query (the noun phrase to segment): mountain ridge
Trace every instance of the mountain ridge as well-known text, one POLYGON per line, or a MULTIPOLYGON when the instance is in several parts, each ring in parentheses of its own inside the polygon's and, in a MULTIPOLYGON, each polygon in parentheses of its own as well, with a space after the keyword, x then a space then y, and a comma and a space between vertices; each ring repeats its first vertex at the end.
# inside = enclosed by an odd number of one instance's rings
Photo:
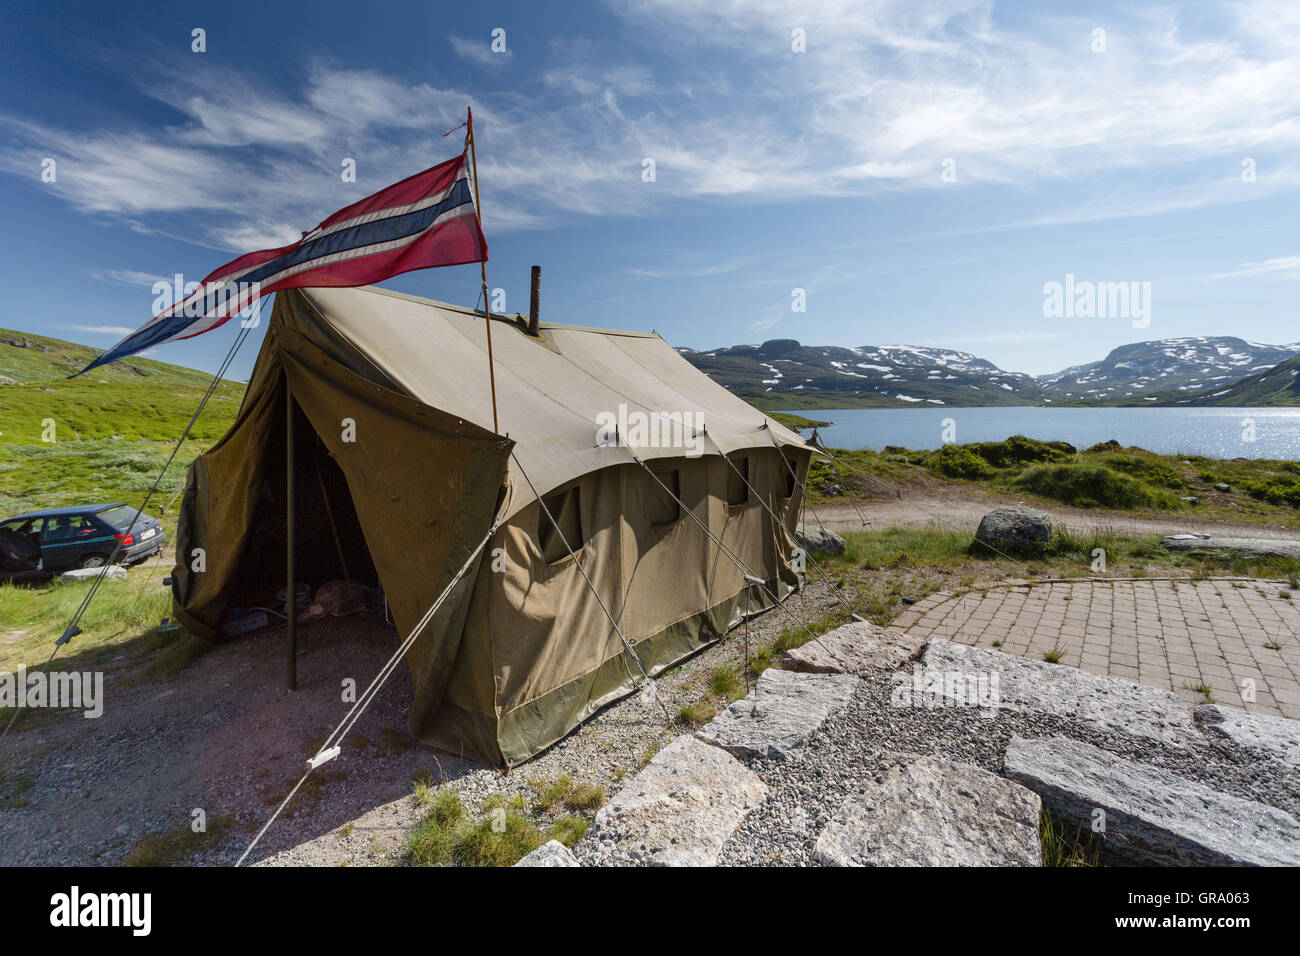
MULTIPOLYGON (((1184 403, 1269 370, 1300 355, 1300 344, 1274 345, 1252 342, 1233 336, 1194 336, 1162 339, 1117 346, 1102 359, 1039 376, 1006 370, 973 354, 940 347, 901 345, 863 346, 809 346, 792 339, 773 339, 762 343, 720 347, 711 350, 677 349, 686 359, 747 401, 764 408, 903 407, 922 405, 1139 405, 1184 403)), ((1286 392, 1280 392, 1274 400, 1295 404, 1286 392)))

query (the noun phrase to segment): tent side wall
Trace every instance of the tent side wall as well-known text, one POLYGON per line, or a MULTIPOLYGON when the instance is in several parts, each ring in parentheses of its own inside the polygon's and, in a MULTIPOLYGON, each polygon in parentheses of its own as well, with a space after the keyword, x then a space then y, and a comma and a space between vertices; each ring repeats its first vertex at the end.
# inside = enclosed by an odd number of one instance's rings
MULTIPOLYGON (((572 557, 543 554, 542 536, 549 522, 536 501, 504 523, 491 544, 500 560, 480 569, 453 678, 437 714, 411 725, 424 742, 455 752, 472 752, 493 762, 514 765, 546 748, 603 706, 632 692, 641 677, 572 557)), ((571 542, 594 586, 651 676, 720 639, 748 612, 755 613, 771 605, 764 587, 746 583, 743 573, 681 508, 666 522, 664 490, 636 464, 621 464, 594 472, 544 496, 554 510, 576 490, 582 540, 571 542)), ((801 583, 792 566, 794 524, 811 454, 805 449, 786 449, 799 481, 793 480, 779 450, 771 446, 732 453, 754 488, 737 501, 734 471, 720 456, 655 461, 651 468, 740 560, 781 597, 801 583), (767 500, 781 520, 775 523, 755 495, 767 500)))

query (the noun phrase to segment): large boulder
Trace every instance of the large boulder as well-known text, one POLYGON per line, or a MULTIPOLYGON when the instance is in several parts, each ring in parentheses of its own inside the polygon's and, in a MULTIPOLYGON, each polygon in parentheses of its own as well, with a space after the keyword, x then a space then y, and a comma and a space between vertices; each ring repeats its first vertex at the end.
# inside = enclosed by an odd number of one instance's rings
POLYGON ((1022 506, 1010 506, 995 509, 982 518, 976 534, 976 543, 992 551, 1018 557, 1030 557, 1041 556, 1047 549, 1052 534, 1052 518, 1047 512, 1022 506))
POLYGON ((844 539, 836 533, 823 528, 806 528, 801 524, 796 531, 796 539, 800 547, 807 553, 812 555, 825 554, 836 556, 844 553, 846 546, 844 539))
POLYGON ((788 760, 800 757, 809 738, 832 716, 849 706, 859 679, 851 674, 814 674, 768 669, 760 677, 752 693, 745 698, 732 704, 695 734, 699 739, 740 757, 757 757, 776 760, 788 760))
POLYGON ((864 621, 855 621, 833 630, 804 645, 788 650, 782 658, 782 669, 789 671, 820 674, 854 674, 869 670, 893 670, 915 657, 924 643, 924 639, 900 628, 883 628, 864 621))
POLYGON ((1221 793, 1161 769, 1127 760, 1085 743, 1064 738, 1027 739, 1012 737, 1004 758, 1005 774, 1040 794, 1044 804, 1058 814, 1068 826, 1099 833, 1102 860, 1150 866, 1300 865, 1300 822, 1275 807, 1221 793))
POLYGON ((579 867, 578 862, 568 847, 556 840, 550 840, 518 861, 514 866, 521 867, 579 867))
POLYGON ((1108 736, 1119 735, 1155 741, 1169 748, 1186 748, 1203 740, 1193 721, 1191 709, 1174 693, 1121 678, 1097 675, 1071 667, 1034 660, 996 650, 931 639, 919 661, 925 694, 932 693, 953 705, 972 703, 971 680, 983 676, 993 699, 987 706, 1028 714, 1045 714, 1076 720, 1108 736))
POLYGON ((904 768, 894 770, 867 782, 862 791, 845 801, 818 837, 813 854, 816 861, 826 866, 1040 866, 1042 861, 1038 829, 1041 805, 1038 795, 1021 785, 976 767, 924 756, 904 768))
POLYGON ((1176 535, 1163 537, 1160 544, 1168 551, 1203 552, 1220 552, 1239 555, 1262 556, 1300 557, 1300 539, 1281 539, 1238 537, 1222 537, 1206 535, 1176 535))
POLYGON ((1249 712, 1236 708, 1209 704, 1197 706, 1194 712, 1195 724, 1213 738, 1237 747, 1258 752, 1293 775, 1295 779, 1300 780, 1300 722, 1277 716, 1249 712))
POLYGON ((724 845, 752 809, 765 799, 768 789, 758 777, 726 751, 686 735, 669 744, 597 814, 592 826, 579 844, 579 856, 590 865, 693 866, 716 866, 724 845))
POLYGON ((98 578, 102 575, 109 581, 125 581, 127 577, 127 572, 125 568, 119 565, 111 565, 106 568, 102 567, 75 569, 66 571, 60 574, 60 580, 82 580, 98 578))

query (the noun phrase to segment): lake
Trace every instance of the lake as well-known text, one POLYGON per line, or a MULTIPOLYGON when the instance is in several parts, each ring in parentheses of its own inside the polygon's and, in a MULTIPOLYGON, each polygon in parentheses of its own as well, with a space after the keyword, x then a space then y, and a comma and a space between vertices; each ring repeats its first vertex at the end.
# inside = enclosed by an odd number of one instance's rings
POLYGON ((916 449, 934 449, 946 442, 1000 441, 1018 433, 1041 440, 1063 440, 1081 449, 1112 439, 1163 454, 1230 458, 1237 457, 1300 460, 1300 408, 1119 408, 975 407, 884 409, 807 410, 792 413, 835 423, 819 431, 827 447, 882 449, 886 444, 916 449))

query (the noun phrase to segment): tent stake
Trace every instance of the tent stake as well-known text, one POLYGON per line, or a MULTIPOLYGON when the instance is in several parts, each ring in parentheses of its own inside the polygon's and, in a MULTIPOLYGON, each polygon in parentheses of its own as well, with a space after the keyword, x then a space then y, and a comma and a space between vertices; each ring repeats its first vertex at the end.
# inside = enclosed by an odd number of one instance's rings
POLYGON ((297 613, 295 559, 295 487, 294 424, 295 404, 290 385, 286 374, 285 381, 286 411, 286 622, 287 648, 287 689, 292 692, 297 690, 296 655, 296 619, 297 613))

